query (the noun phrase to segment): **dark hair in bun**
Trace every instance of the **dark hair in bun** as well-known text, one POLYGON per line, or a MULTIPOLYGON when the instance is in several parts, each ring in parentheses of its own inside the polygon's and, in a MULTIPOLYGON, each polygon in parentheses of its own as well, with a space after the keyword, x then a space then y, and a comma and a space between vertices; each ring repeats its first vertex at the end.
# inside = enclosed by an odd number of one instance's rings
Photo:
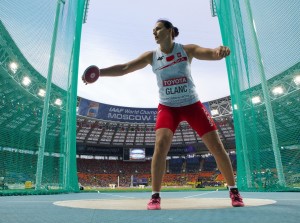
POLYGON ((173 27, 173 32, 174 30, 173 37, 173 38, 177 37, 179 35, 179 31, 177 27, 173 27))
POLYGON ((179 35, 179 31, 177 27, 174 27, 172 23, 170 21, 162 19, 160 19, 156 22, 160 22, 164 24, 165 28, 170 29, 171 27, 172 31, 172 39, 173 39, 179 35))

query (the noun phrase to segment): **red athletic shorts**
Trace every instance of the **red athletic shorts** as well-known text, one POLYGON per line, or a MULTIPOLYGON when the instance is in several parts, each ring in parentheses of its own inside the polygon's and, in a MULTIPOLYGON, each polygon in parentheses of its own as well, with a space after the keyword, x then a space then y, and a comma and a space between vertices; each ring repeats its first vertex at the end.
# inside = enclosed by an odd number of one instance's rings
POLYGON ((207 133, 211 131, 218 130, 213 120, 208 112, 202 103, 199 101, 195 103, 190 105, 179 107, 170 107, 160 104, 159 103, 156 124, 156 130, 162 128, 166 128, 170 129, 174 134, 178 126, 181 121, 187 121, 192 128, 198 133, 200 137, 207 133))

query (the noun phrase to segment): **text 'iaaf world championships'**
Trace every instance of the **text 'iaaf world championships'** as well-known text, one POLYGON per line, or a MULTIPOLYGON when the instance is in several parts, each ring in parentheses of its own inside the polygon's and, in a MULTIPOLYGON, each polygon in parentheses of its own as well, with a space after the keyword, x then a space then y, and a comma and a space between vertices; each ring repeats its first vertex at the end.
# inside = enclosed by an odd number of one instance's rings
POLYGON ((140 122, 151 123, 155 123, 157 114, 157 111, 155 110, 136 109, 120 108, 110 108, 108 113, 107 116, 108 119, 113 120, 128 122, 128 121, 133 122, 140 122))

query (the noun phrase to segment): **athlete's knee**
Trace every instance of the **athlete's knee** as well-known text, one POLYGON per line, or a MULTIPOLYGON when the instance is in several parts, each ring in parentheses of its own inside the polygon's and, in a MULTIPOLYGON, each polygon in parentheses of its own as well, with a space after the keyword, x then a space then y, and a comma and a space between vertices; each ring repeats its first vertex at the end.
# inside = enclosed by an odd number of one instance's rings
POLYGON ((155 143, 155 150, 158 152, 163 152, 167 150, 169 150, 170 143, 168 138, 166 137, 162 137, 158 139, 157 139, 155 143))
POLYGON ((226 153, 225 149, 222 142, 220 140, 214 139, 216 140, 209 140, 205 142, 207 143, 205 143, 210 152, 215 156, 225 155, 223 154, 226 153))
POLYGON ((160 129, 156 131, 156 135, 155 146, 157 148, 166 148, 170 146, 171 144, 172 139, 173 135, 172 131, 169 129, 160 129))
POLYGON ((157 139, 156 138, 155 147, 154 153, 158 155, 159 156, 166 156, 170 148, 170 143, 171 145, 170 139, 167 137, 161 137, 157 139))
POLYGON ((211 145, 209 149, 210 151, 213 155, 213 156, 218 157, 223 156, 227 156, 226 150, 224 148, 223 144, 218 142, 215 144, 211 145))
POLYGON ((221 149, 217 149, 212 152, 212 153, 215 158, 222 157, 228 156, 227 155, 227 154, 225 150, 221 149))

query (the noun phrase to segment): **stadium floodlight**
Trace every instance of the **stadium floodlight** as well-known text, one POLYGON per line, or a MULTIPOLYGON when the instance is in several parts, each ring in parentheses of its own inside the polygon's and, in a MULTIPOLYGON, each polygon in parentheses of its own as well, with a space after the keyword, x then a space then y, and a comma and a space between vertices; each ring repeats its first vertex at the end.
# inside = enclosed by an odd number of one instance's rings
POLYGON ((219 111, 216 109, 212 109, 211 112, 212 115, 214 116, 219 114, 219 111))
POLYGON ((261 102, 261 98, 258 96, 256 96, 251 99, 253 104, 257 104, 261 102))
POLYGON ((296 75, 298 76, 295 76, 293 80, 296 85, 299 86, 300 84, 300 75, 296 75))
POLYGON ((56 99, 54 103, 59 106, 63 105, 62 104, 62 100, 60 99, 56 99))
POLYGON ((31 80, 28 76, 24 76, 22 82, 23 85, 25 86, 29 86, 31 82, 31 80))
POLYGON ((9 67, 13 73, 16 73, 18 69, 18 64, 15 62, 11 62, 9 65, 9 67))
POLYGON ((275 87, 272 89, 272 91, 273 95, 278 96, 278 95, 282 95, 284 92, 284 91, 283 87, 279 86, 275 87))
POLYGON ((43 89, 39 89, 38 95, 42 97, 45 97, 46 91, 43 89))

